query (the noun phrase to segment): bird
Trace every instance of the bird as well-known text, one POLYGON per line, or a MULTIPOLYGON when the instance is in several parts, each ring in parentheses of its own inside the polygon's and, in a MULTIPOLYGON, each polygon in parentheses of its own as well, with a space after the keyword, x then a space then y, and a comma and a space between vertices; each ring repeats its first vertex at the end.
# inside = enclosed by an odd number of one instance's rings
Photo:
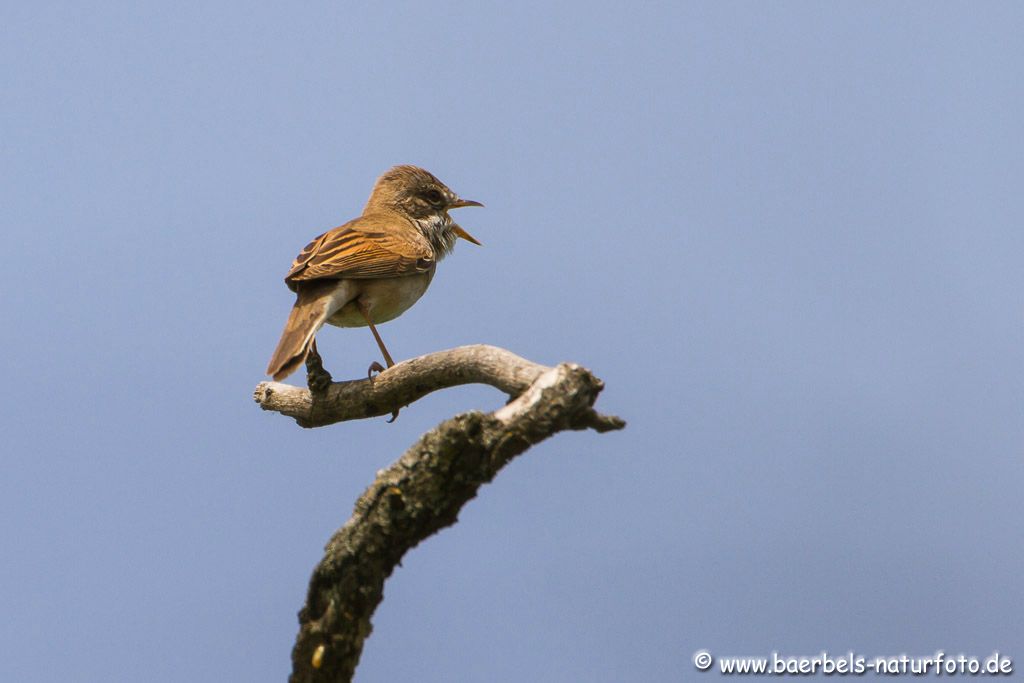
MULTIPOLYGON (((462 199, 429 171, 413 165, 398 165, 386 171, 376 181, 361 216, 312 239, 295 259, 284 280, 297 297, 266 371, 276 382, 284 379, 305 363, 309 372, 307 380, 311 390, 323 390, 332 380, 324 370, 315 343, 316 334, 325 323, 340 327, 369 327, 389 368, 395 364, 375 326, 399 317, 422 297, 432 280, 438 263, 452 251, 459 237, 479 246, 480 242, 452 220, 448 210, 472 206, 483 207, 479 201, 462 199)), ((375 360, 367 374, 385 369, 375 360)))

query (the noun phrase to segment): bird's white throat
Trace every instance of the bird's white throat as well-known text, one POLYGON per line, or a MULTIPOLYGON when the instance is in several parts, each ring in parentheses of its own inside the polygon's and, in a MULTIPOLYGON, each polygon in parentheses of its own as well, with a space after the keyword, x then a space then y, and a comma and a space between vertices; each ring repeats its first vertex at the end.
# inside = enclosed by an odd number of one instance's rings
POLYGON ((434 251, 436 260, 440 260, 453 250, 457 235, 451 230, 452 218, 446 213, 439 213, 415 220, 416 225, 425 238, 429 241, 434 251))

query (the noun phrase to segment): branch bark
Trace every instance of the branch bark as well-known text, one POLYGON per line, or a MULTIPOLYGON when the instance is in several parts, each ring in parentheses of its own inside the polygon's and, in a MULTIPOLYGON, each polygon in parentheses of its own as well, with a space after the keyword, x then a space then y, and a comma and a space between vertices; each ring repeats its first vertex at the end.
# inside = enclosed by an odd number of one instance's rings
POLYGON ((527 361, 505 350, 481 345, 442 351, 398 364, 370 380, 337 383, 315 398, 307 390, 277 383, 261 383, 253 397, 264 409, 279 411, 308 427, 364 417, 385 415, 437 389, 474 382, 492 385, 515 397, 490 415, 473 410, 445 421, 424 435, 391 466, 381 472, 356 503, 352 517, 333 536, 311 578, 306 603, 299 614, 300 629, 293 651, 292 682, 351 681, 366 638, 371 633, 371 616, 383 597, 383 585, 406 552, 441 529, 454 524, 462 507, 514 457, 559 431, 591 428, 601 432, 623 428, 625 424, 620 418, 598 414, 592 407, 604 384, 584 368, 570 363, 550 368, 527 361))

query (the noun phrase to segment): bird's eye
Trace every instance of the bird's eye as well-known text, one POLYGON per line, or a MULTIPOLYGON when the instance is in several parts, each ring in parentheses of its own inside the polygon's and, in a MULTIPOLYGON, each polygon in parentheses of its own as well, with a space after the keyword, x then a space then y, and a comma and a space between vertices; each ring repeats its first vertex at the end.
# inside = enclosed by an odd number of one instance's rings
POLYGON ((443 203, 443 197, 440 191, 436 189, 430 189, 423 194, 424 198, 433 205, 438 206, 443 203))

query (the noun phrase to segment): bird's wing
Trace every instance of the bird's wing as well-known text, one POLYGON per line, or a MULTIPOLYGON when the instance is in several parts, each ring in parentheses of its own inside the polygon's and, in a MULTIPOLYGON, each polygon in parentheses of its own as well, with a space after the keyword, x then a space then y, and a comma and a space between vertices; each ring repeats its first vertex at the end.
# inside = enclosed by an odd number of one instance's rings
POLYGON ((346 278, 367 279, 395 277, 426 272, 434 266, 435 259, 428 243, 412 225, 396 227, 380 220, 361 218, 329 231, 312 240, 296 258, 285 280, 290 285, 299 281, 346 278))

